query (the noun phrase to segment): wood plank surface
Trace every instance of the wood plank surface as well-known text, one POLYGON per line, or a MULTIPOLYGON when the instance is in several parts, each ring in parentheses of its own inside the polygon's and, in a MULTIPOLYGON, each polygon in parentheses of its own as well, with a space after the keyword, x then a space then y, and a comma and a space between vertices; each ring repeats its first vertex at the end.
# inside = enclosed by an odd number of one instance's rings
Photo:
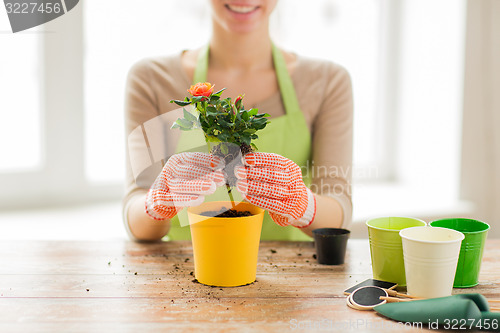
MULTIPOLYGON (((343 290, 372 276, 368 240, 349 240, 345 264, 340 266, 319 265, 313 257, 315 251, 311 242, 261 242, 256 282, 248 286, 229 288, 214 288, 194 282, 191 242, 171 242, 152 244, 115 241, 111 242, 9 241, 0 243, 0 332, 88 332, 107 331, 130 332, 156 332, 166 330, 170 332, 202 331, 241 332, 322 332, 398 332, 402 331, 401 324, 384 318, 371 311, 357 311, 347 307, 343 290)), ((500 240, 488 240, 481 270, 479 286, 467 289, 454 289, 454 294, 478 292, 489 298, 500 299, 500 240)), ((419 328, 405 328, 404 331, 423 331, 419 328)))

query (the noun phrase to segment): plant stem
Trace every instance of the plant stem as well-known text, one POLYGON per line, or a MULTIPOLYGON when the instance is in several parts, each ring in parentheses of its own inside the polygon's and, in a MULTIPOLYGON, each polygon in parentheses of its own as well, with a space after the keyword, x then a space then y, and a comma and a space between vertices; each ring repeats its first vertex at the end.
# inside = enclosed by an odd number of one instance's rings
MULTIPOLYGON (((236 209, 236 207, 233 196, 231 191, 232 191, 231 187, 226 182, 226 188, 228 193, 229 199, 230 197, 232 207, 235 211, 236 209)), ((211 152, 211 148, 209 143, 207 139, 207 136, 205 135, 206 142, 208 150, 208 154, 209 153, 211 152)))
POLYGON ((226 182, 226 187, 228 192, 229 198, 230 196, 231 204, 233 209, 236 210, 236 208, 233 196, 231 190, 232 190, 230 186, 226 182))

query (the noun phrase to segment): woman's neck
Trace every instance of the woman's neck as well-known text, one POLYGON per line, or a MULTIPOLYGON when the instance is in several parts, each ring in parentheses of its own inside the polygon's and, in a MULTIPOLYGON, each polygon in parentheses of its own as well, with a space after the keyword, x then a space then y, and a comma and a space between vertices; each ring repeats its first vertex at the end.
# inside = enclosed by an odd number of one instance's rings
POLYGON ((210 67, 225 70, 256 70, 269 69, 273 67, 271 48, 271 40, 266 26, 252 33, 239 34, 228 32, 216 24, 214 24, 212 37, 210 41, 210 67))

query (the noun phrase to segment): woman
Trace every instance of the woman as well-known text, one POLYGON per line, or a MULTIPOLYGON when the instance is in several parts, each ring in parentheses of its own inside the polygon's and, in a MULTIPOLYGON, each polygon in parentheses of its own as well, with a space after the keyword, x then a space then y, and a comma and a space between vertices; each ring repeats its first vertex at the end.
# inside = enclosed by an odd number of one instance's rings
MULTIPOLYGON (((236 96, 245 92, 245 107, 257 107, 262 112, 270 113, 272 125, 260 134, 259 153, 251 154, 244 162, 248 175, 256 175, 255 168, 260 167, 260 174, 249 180, 247 200, 267 210, 269 214, 264 222, 262 239, 308 240, 314 229, 326 227, 346 227, 350 223, 352 210, 350 190, 352 151, 352 94, 349 74, 341 67, 331 62, 308 59, 279 49, 271 42, 269 34, 269 17, 278 0, 211 0, 213 33, 207 47, 183 52, 173 56, 141 61, 131 69, 127 84, 126 125, 129 159, 133 161, 137 156, 134 147, 139 145, 129 138, 131 132, 149 120, 173 110, 176 106, 167 102, 173 99, 182 99, 186 94, 186 89, 194 82, 211 82, 219 88, 227 87, 224 96, 236 96), (312 182, 308 189, 302 180, 297 181, 293 201, 281 197, 275 192, 262 195, 255 186, 264 183, 267 188, 285 187, 272 168, 265 167, 270 160, 271 165, 278 161, 284 177, 296 176, 297 171, 306 167, 312 182)), ((127 171, 127 191, 124 201, 124 222, 131 237, 137 240, 150 241, 159 240, 168 233, 172 240, 190 237, 175 223, 170 223, 180 209, 164 198, 180 195, 164 184, 169 183, 175 175, 165 169, 180 170, 179 162, 189 169, 195 164, 204 165, 213 157, 207 154, 191 158, 170 158, 165 166, 161 165, 152 172, 157 180, 151 187, 154 177, 140 181, 134 178, 129 164, 127 171)), ((196 199, 207 193, 191 193, 196 199)), ((194 199, 191 204, 200 203, 194 199)))

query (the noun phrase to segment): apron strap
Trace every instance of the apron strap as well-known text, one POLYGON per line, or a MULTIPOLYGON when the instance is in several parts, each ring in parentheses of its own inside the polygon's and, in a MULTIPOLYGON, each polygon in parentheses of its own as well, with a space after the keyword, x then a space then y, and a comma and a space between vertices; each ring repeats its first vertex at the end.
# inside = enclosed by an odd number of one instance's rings
POLYGON ((280 50, 272 42, 272 54, 277 78, 280 90, 283 103, 287 114, 301 113, 300 107, 295 91, 292 80, 287 69, 285 60, 280 50))
MULTIPOLYGON (((284 58, 281 52, 276 45, 272 42, 272 51, 273 61, 280 91, 286 114, 300 113, 300 106, 295 91, 292 80, 288 72, 284 58)), ((197 65, 194 72, 193 84, 200 82, 205 82, 207 77, 209 57, 209 44, 202 47, 198 55, 197 61, 197 65)))
POLYGON ((206 44, 206 45, 202 47, 198 55, 196 68, 195 69, 193 79, 193 84, 195 84, 199 82, 205 82, 207 77, 208 66, 209 56, 209 44, 206 44))

